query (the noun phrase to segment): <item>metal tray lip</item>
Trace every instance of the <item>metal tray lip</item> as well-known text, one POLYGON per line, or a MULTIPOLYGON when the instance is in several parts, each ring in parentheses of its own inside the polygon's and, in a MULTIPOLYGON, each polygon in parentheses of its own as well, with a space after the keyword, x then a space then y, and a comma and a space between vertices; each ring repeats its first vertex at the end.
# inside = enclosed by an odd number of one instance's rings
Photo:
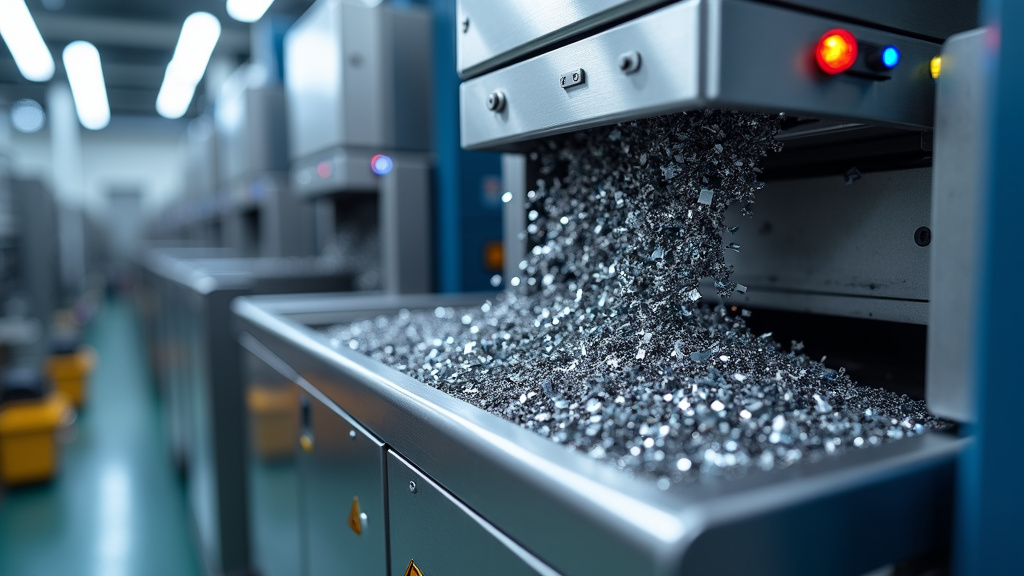
POLYGON ((169 281, 178 286, 203 295, 224 291, 258 290, 261 283, 285 281, 322 280, 329 278, 336 278, 340 279, 352 276, 350 271, 329 268, 317 269, 321 261, 312 257, 211 257, 183 258, 171 256, 158 256, 148 267, 149 271, 159 278, 169 281), (270 265, 276 262, 286 263, 290 262, 310 264, 310 268, 298 270, 274 270, 265 268, 261 269, 261 265, 270 265), (227 270, 216 270, 217 263, 229 266, 227 270))
MULTIPOLYGON (((564 447, 355 352, 332 348, 322 334, 263 308, 264 297, 245 297, 234 300, 233 309, 249 329, 256 327, 273 332, 278 337, 312 355, 320 363, 371 390, 404 412, 406 429, 429 425, 441 432, 453 448, 485 458, 491 466, 507 460, 502 468, 527 471, 516 478, 544 479, 530 484, 532 488, 570 496, 571 504, 584 518, 611 515, 629 532, 640 533, 654 556, 666 559, 675 556, 707 526, 739 516, 770 510, 874 482, 937 462, 951 460, 969 440, 935 432, 866 449, 854 450, 813 462, 802 462, 789 467, 709 484, 679 485, 661 492, 650 478, 635 478, 610 466, 564 447), (710 504, 726 502, 725 513, 712 511, 710 504), (773 498, 764 498, 765 491, 773 491, 773 498)), ((422 449, 367 422, 357 413, 352 416, 431 477, 454 492, 464 494, 458 474, 447 474, 410 454, 422 449)), ((271 309, 287 307, 281 297, 269 303, 271 309)), ((474 500, 466 504, 479 511, 474 500)), ((273 344, 263 343, 273 351, 273 344)))

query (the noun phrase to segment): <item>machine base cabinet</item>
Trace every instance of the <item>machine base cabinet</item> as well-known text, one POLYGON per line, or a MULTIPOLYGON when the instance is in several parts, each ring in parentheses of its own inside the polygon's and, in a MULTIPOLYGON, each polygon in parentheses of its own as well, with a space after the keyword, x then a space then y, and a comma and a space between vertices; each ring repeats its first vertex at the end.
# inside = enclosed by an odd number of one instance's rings
POLYGON ((368 434, 353 420, 315 391, 304 390, 302 401, 303 411, 303 450, 298 461, 299 476, 301 483, 302 514, 309 576, 330 576, 338 574, 386 574, 387 543, 384 478, 384 444, 368 434))
POLYGON ((466 574, 511 575, 551 575, 558 574, 476 514, 394 452, 388 451, 388 502, 389 506, 391 573, 396 576, 420 573, 424 576, 466 574))

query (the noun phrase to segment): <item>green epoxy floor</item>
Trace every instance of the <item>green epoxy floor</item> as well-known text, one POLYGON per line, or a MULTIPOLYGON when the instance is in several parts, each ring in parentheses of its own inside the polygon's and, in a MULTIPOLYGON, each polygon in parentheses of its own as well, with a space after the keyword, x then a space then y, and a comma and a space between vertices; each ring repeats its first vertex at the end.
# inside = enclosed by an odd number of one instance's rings
POLYGON ((90 397, 77 422, 77 436, 63 448, 60 474, 49 484, 7 491, 0 498, 0 576, 66 575, 87 576, 192 576, 200 573, 188 523, 184 491, 175 476, 166 451, 158 408, 144 361, 141 334, 129 307, 121 301, 108 301, 87 332, 87 340, 98 352, 99 362, 91 380, 90 397))

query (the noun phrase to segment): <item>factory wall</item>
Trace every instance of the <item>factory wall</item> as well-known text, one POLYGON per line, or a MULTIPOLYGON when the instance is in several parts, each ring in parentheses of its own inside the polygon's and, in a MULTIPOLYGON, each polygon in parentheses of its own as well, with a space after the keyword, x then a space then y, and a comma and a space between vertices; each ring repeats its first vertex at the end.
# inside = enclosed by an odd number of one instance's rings
MULTIPOLYGON (((112 188, 127 186, 136 187, 142 191, 143 209, 147 212, 154 212, 176 196, 181 191, 181 179, 184 172, 184 155, 181 144, 186 124, 152 118, 115 117, 108 128, 98 132, 81 130, 82 159, 82 189, 78 197, 61 197, 60 202, 74 206, 83 206, 90 212, 99 216, 105 212, 107 192, 112 188)), ((34 134, 11 133, 9 151, 14 176, 21 178, 39 178, 53 188, 52 143, 48 127, 34 134)))

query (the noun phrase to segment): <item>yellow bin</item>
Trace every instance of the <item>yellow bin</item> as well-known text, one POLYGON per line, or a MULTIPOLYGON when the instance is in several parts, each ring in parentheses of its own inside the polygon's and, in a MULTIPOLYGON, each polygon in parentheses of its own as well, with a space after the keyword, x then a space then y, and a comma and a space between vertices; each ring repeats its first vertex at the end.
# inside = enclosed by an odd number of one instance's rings
POLYGON ((294 386, 273 388, 254 385, 247 390, 247 404, 250 420, 250 436, 252 449, 264 460, 286 459, 291 456, 299 433, 298 391, 294 386))
POLYGON ((86 400, 89 377, 95 364, 95 353, 90 347, 81 346, 75 352, 62 354, 50 354, 47 365, 47 374, 52 381, 56 390, 65 394, 77 408, 82 406, 86 400))
POLYGON ((0 406, 0 482, 10 486, 49 480, 55 473, 58 464, 57 429, 71 425, 75 414, 64 394, 56 392, 43 399, 11 401, 0 406))

